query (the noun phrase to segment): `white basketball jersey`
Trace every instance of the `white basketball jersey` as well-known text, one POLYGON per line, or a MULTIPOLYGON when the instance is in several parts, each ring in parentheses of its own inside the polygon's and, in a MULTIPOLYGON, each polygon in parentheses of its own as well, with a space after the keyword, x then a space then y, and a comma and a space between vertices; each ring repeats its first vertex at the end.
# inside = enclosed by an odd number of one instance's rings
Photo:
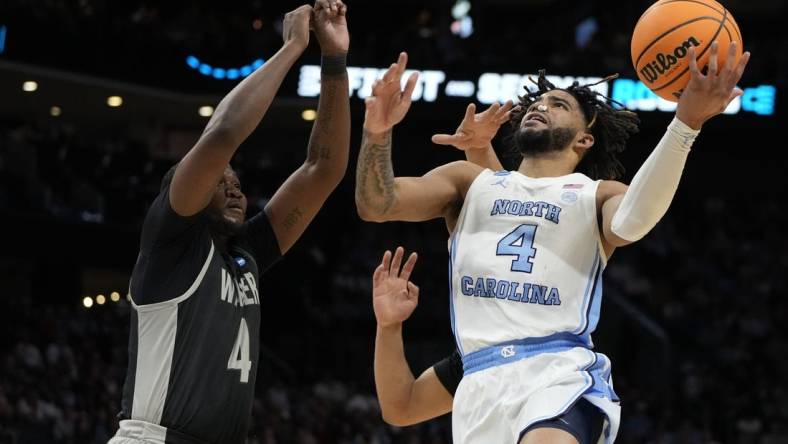
POLYGON ((574 334, 591 347, 590 335, 597 325, 602 293, 602 273, 605 261, 598 225, 596 206, 597 182, 580 173, 548 178, 530 178, 518 172, 484 170, 471 184, 450 242, 450 283, 452 326, 460 351, 464 355, 485 347, 521 339, 546 337, 556 334, 574 334))

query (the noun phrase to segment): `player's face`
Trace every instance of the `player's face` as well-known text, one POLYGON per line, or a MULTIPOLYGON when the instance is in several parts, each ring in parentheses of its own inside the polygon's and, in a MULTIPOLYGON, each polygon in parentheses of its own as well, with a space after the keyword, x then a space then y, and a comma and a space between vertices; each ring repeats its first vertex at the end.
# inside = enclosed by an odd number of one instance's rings
POLYGON ((244 194, 242 193, 239 179, 233 169, 228 166, 225 170, 223 177, 217 186, 215 193, 208 207, 210 213, 223 227, 230 234, 240 229, 245 219, 245 215, 247 207, 247 200, 244 194))
POLYGON ((560 151, 569 148, 574 141, 579 132, 583 130, 585 120, 578 102, 570 93, 562 90, 554 90, 542 94, 526 111, 514 136, 514 140, 517 147, 523 155, 546 153, 560 151))

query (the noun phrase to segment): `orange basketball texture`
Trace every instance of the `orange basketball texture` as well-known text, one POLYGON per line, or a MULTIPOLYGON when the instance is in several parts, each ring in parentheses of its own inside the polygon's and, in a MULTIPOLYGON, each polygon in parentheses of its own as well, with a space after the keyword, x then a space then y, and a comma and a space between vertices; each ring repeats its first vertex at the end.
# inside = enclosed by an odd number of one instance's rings
POLYGON ((730 12, 719 3, 713 0, 660 0, 647 9, 636 24, 631 41, 631 53, 632 61, 638 76, 642 82, 659 96, 667 100, 676 102, 690 78, 688 48, 694 45, 699 66, 702 70, 709 62, 711 42, 717 41, 719 46, 718 55, 718 66, 721 70, 726 60, 729 46, 732 41, 737 41, 736 62, 743 53, 742 37, 739 28, 730 12))

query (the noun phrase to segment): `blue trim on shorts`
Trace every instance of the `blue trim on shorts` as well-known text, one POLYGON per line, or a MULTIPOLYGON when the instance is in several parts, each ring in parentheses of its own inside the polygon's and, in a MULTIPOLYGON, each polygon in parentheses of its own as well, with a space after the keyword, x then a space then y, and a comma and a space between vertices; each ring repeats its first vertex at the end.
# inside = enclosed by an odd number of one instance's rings
POLYGON ((593 356, 591 362, 583 366, 582 372, 586 383, 583 388, 570 398, 570 400, 561 407, 556 415, 547 415, 536 419, 527 424, 521 431, 518 437, 518 443, 534 424, 564 415, 568 410, 572 408, 579 399, 593 386, 594 382, 593 377, 589 371, 597 365, 599 357, 597 353, 595 353, 589 349, 593 356))
POLYGON ((554 353, 567 351, 579 347, 590 350, 589 346, 579 336, 566 332, 562 332, 545 337, 529 338, 501 343, 472 352, 462 357, 463 363, 464 375, 468 375, 488 368, 506 364, 544 353, 554 353))
POLYGON ((609 359, 604 355, 597 353, 597 362, 590 368, 586 371, 591 375, 593 381, 593 385, 585 394, 592 396, 610 399, 615 402, 619 402, 619 397, 615 392, 610 381, 611 365, 609 359))
POLYGON ((606 418, 604 412, 585 398, 581 396, 565 413, 556 417, 535 423, 520 433, 520 439, 531 431, 542 428, 549 428, 563 430, 574 436, 579 444, 596 444, 603 433, 604 423, 606 418))

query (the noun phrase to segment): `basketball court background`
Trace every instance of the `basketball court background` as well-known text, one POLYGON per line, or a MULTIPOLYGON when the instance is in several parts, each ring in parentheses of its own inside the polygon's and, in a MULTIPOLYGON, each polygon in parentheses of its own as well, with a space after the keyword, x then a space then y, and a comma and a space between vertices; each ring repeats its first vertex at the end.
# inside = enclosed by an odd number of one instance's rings
MULTIPOLYGON (((128 325, 127 282, 137 253, 140 222, 164 172, 195 142, 218 100, 244 75, 271 56, 280 44, 281 17, 300 3, 289 1, 243 3, 82 0, 78 2, 5 0, 0 5, 0 209, 3 231, 0 257, 0 443, 103 443, 114 432, 127 356, 128 325)), ((353 183, 365 94, 378 72, 406 49, 412 68, 424 72, 411 112, 394 131, 394 165, 398 175, 415 175, 461 157, 461 153, 429 143, 432 133, 453 131, 470 100, 482 105, 514 97, 526 77, 543 67, 563 81, 603 77, 617 71, 622 77, 603 86, 609 95, 638 111, 643 123, 624 156, 628 182, 673 117, 668 104, 655 99, 639 84, 630 60, 629 39, 636 20, 651 2, 543 0, 433 1, 349 1, 352 129, 351 162, 346 178, 302 238, 261 283, 263 347, 249 443, 450 443, 448 418, 401 430, 384 424, 377 410, 371 368, 375 327, 370 298, 370 275, 383 250, 400 244, 421 254, 414 280, 423 289, 420 305, 405 327, 406 352, 415 373, 452 352, 446 281, 446 232, 442 222, 369 224, 358 219, 353 202, 353 183)), ((788 256, 784 141, 788 87, 788 33, 774 22, 788 13, 781 0, 722 1, 734 15, 753 57, 742 80, 745 96, 725 114, 708 123, 694 146, 674 204, 661 224, 640 243, 617 251, 606 272, 604 307, 595 344, 612 358, 614 381, 623 406, 621 442, 707 442, 771 444, 788 442, 786 283, 788 256)), ((315 40, 290 73, 263 122, 234 159, 253 213, 303 159, 317 100, 315 74, 320 52, 315 40)), ((497 138, 498 155, 507 160, 505 139, 497 138)))

